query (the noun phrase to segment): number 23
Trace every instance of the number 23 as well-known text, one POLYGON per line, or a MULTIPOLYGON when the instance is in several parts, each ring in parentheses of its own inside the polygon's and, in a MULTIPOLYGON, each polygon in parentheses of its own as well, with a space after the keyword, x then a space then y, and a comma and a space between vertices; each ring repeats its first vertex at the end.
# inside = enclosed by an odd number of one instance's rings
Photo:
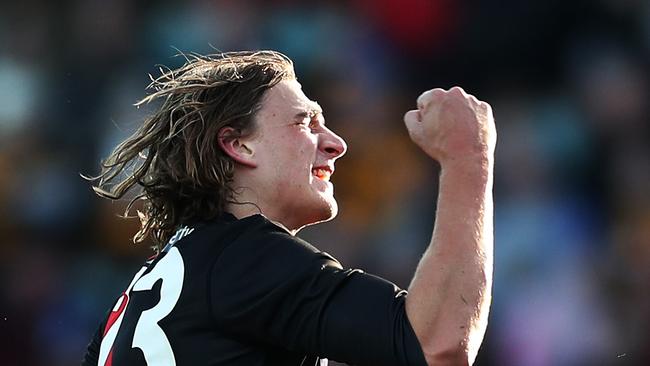
POLYGON ((153 308, 143 311, 136 325, 132 345, 141 349, 147 364, 153 365, 170 366, 176 366, 174 355, 170 344, 164 332, 157 323, 169 314, 175 306, 180 296, 182 290, 184 274, 184 263, 181 255, 177 247, 172 247, 148 274, 142 275, 147 268, 141 269, 136 275, 122 297, 115 306, 113 312, 120 311, 119 315, 106 331, 101 345, 98 365, 103 366, 111 364, 112 348, 129 300, 131 291, 150 291, 158 280, 163 280, 160 289, 160 300, 153 308))

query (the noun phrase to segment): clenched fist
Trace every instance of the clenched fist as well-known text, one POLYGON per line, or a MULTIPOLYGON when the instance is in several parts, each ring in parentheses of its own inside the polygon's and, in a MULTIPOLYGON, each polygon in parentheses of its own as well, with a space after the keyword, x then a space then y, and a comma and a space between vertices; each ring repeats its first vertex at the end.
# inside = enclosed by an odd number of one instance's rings
POLYGON ((404 120, 411 139, 426 153, 432 158, 436 160, 443 166, 454 161, 470 159, 492 159, 496 142, 496 131, 491 106, 466 93, 461 87, 453 87, 448 91, 438 88, 427 91, 420 95, 417 100, 417 110, 411 110, 405 114, 404 120))

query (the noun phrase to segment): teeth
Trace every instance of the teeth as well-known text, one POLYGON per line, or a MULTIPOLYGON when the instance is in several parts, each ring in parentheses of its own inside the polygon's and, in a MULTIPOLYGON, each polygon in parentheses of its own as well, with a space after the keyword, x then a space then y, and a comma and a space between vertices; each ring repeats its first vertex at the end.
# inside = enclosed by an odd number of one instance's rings
POLYGON ((329 171, 321 168, 316 168, 318 169, 314 169, 314 175, 315 175, 320 179, 325 181, 329 181, 331 174, 329 171))

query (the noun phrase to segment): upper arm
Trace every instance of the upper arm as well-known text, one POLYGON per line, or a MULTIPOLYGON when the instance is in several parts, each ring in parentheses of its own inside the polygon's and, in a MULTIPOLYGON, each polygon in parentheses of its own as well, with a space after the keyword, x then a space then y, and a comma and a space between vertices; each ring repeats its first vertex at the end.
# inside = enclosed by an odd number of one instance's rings
POLYGON ((272 344, 289 349, 360 365, 424 365, 424 359, 418 342, 407 318, 404 306, 405 293, 389 282, 357 270, 343 270, 335 259, 294 238, 272 235, 254 243, 235 243, 223 252, 211 275, 211 298, 213 315, 219 326, 233 335, 257 342, 272 344))

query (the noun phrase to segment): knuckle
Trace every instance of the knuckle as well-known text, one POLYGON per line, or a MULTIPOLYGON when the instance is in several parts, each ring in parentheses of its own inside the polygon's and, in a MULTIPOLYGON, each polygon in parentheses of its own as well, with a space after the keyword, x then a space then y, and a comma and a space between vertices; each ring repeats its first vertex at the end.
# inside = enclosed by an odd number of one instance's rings
POLYGON ((440 97, 446 94, 446 91, 440 88, 436 88, 429 91, 429 96, 433 99, 440 99, 440 97))
POLYGON ((417 104, 418 108, 423 109, 434 99, 438 98, 441 93, 445 93, 443 92, 445 91, 439 88, 433 88, 435 89, 428 90, 422 93, 417 99, 417 104))
POLYGON ((459 86, 455 86, 450 89, 450 93, 452 93, 458 95, 466 95, 465 91, 460 87, 459 86))
POLYGON ((432 104, 446 104, 453 100, 459 100, 457 99, 467 98, 467 94, 459 87, 455 87, 449 90, 450 91, 440 88, 435 88, 428 90, 424 92, 418 97, 416 102, 418 110, 423 113, 426 113, 429 108, 432 104))
POLYGON ((431 97, 431 91, 427 91, 423 93, 417 98, 417 104, 418 108, 422 108, 427 104, 431 97))
POLYGON ((430 92, 433 94, 443 94, 447 92, 444 89, 440 88, 435 88, 430 90, 430 92))

